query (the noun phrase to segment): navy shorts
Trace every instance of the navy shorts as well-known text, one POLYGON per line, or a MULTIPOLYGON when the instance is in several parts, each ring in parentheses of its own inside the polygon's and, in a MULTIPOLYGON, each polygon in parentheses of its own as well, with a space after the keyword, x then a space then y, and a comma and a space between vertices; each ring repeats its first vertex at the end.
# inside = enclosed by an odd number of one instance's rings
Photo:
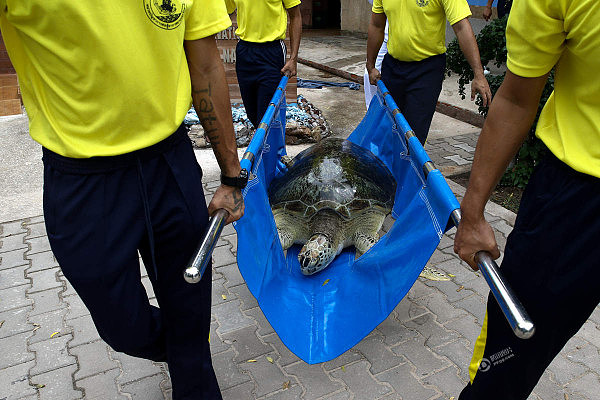
POLYGON ((529 339, 518 339, 513 333, 493 296, 488 296, 487 315, 487 331, 483 329, 476 345, 472 365, 471 383, 461 393, 460 400, 490 399, 506 400, 527 399, 547 367, 567 342, 583 325, 600 301, 600 282, 597 278, 600 263, 596 252, 600 235, 600 179, 574 170, 559 160, 549 152, 549 156, 536 167, 523 196, 514 228, 508 238, 501 269, 508 283, 524 306, 536 326, 535 334, 529 339))
POLYGON ((392 96, 397 105, 419 140, 424 146, 442 87, 445 69, 446 59, 446 54, 435 55, 419 61, 407 62, 397 60, 388 53, 383 60, 381 74, 381 78, 392 96))
POLYGON ((286 56, 285 43, 281 40, 263 43, 257 43, 240 40, 236 48, 236 72, 242 98, 247 115, 252 124, 257 128, 273 96, 282 77, 281 70, 285 64, 286 56))
POLYGON ((168 362, 175 399, 221 399, 220 392, 212 366, 208 341, 211 315, 211 267, 207 269, 200 284, 192 285, 183 280, 183 270, 196 248, 208 222, 208 216, 202 185, 202 171, 196 160, 186 129, 182 126, 173 135, 151 147, 119 156, 82 159, 66 158, 43 148, 44 172, 44 216, 51 248, 64 274, 86 305, 100 335, 113 349, 138 357, 168 362), (150 304, 141 279, 139 258, 141 254, 160 308, 150 304))

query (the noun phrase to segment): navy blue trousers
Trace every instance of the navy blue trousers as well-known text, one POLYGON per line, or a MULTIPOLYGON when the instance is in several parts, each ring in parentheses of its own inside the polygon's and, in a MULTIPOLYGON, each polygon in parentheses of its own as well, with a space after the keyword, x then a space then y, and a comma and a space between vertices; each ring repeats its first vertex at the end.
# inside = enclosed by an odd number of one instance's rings
POLYGON ((472 382, 461 393, 459 400, 526 400, 547 367, 567 342, 583 325, 600 301, 600 283, 596 278, 600 265, 597 254, 598 240, 600 236, 600 178, 576 172, 551 154, 536 167, 523 196, 513 231, 508 237, 501 269, 508 283, 524 306, 536 326, 535 334, 529 340, 518 339, 513 333, 493 296, 488 296, 487 311, 487 335, 482 335, 484 350, 481 362, 472 382))
POLYGON ((388 53, 384 58, 382 63, 381 78, 407 121, 423 146, 426 140, 442 86, 445 71, 446 55, 442 54, 430 57, 420 61, 406 62, 397 60, 388 53))
POLYGON ((285 64, 286 53, 285 44, 280 40, 263 43, 256 43, 239 40, 236 49, 236 73, 241 95, 248 118, 256 129, 257 128, 273 96, 282 77, 281 70, 285 64))
POLYGON ((44 212, 47 231, 52 250, 65 276, 77 292, 89 310, 100 336, 114 349, 133 356, 168 362, 175 399, 221 399, 210 356, 209 339, 211 296, 211 267, 207 268, 201 282, 193 286, 183 280, 183 270, 193 253, 208 222, 208 215, 201 181, 202 171, 196 160, 185 128, 181 127, 173 135, 151 147, 120 156, 83 159, 65 158, 44 148, 44 212), (160 308, 151 305, 141 281, 138 251, 145 265, 160 308))

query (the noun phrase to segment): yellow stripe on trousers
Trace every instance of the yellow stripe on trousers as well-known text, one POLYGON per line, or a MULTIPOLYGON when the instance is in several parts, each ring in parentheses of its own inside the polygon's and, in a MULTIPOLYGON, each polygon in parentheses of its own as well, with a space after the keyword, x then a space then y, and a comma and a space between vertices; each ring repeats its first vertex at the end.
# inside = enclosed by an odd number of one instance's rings
POLYGON ((487 332, 488 314, 486 310, 483 324, 480 335, 478 337, 475 344, 473 355, 469 368, 470 382, 472 384, 474 380, 480 364, 483 358, 487 337, 487 332))

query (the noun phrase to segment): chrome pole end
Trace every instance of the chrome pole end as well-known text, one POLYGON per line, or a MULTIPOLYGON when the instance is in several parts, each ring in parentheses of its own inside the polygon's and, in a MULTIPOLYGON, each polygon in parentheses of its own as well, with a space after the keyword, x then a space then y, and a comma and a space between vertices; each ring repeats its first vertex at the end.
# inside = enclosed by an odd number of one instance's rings
POLYGON ((534 324, 530 321, 524 321, 516 326, 514 330, 515 335, 519 338, 522 339, 528 339, 532 337, 533 336, 535 332, 535 328, 534 324))
POLYGON ((200 272, 198 268, 194 266, 189 266, 191 267, 186 268, 184 272, 184 278, 186 282, 191 283, 197 283, 201 280, 201 276, 200 272))

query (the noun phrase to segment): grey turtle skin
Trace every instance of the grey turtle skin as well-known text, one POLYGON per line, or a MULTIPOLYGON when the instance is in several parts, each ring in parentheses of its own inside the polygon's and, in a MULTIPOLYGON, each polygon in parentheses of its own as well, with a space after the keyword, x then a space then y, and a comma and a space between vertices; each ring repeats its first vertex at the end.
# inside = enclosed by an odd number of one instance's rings
POLYGON ((325 269, 343 249, 354 245, 359 256, 369 250, 378 240, 378 233, 386 216, 391 212, 396 190, 396 183, 392 175, 383 163, 369 151, 349 141, 331 137, 322 141, 298 154, 293 160, 284 160, 289 170, 282 176, 272 181, 269 191, 269 198, 282 247, 285 251, 294 244, 304 244, 298 257, 303 275, 311 275, 325 269))

